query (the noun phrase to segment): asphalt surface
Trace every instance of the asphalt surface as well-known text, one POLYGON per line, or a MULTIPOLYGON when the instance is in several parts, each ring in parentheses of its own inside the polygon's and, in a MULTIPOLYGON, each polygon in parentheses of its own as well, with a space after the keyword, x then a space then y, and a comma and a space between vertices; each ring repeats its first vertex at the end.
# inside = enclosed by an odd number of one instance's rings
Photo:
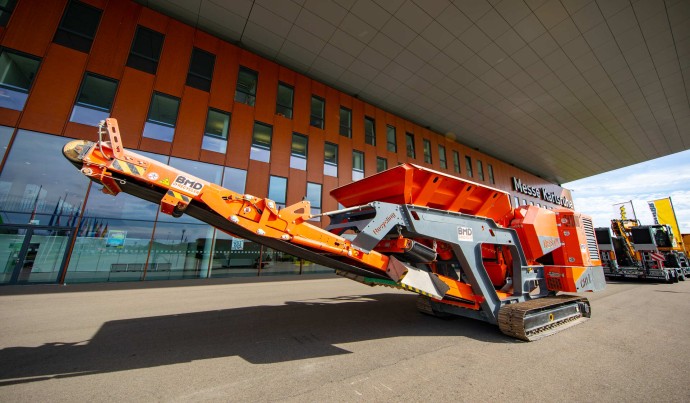
POLYGON ((345 279, 326 277, 309 280, 237 283, 220 281, 13 287, 0 287, 0 401, 312 401, 541 401, 690 401, 690 390, 687 386, 690 364, 690 281, 675 284, 613 283, 603 292, 588 295, 593 307, 593 319, 548 338, 527 344, 502 335, 495 326, 468 319, 442 320, 417 313, 414 294, 379 287, 371 288, 345 279))

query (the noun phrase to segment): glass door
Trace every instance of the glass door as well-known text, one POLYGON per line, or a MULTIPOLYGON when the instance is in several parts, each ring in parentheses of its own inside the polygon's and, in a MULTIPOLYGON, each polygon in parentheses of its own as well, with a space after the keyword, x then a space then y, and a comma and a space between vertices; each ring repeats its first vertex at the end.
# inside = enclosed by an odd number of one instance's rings
POLYGON ((0 284, 57 283, 62 272, 73 229, 68 227, 5 226, 0 226, 0 284))

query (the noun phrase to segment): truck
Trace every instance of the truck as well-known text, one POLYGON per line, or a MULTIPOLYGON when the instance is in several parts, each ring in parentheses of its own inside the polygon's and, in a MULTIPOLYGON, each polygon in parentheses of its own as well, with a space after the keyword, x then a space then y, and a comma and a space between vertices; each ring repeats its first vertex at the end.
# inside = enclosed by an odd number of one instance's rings
POLYGON ((612 219, 610 227, 602 227, 596 228, 596 237, 605 276, 608 280, 639 279, 658 280, 669 283, 684 281, 690 274, 688 260, 685 254, 675 243, 671 226, 659 224, 649 225, 641 225, 638 219, 612 219))
POLYGON ((507 192, 412 164, 403 164, 332 190, 331 195, 344 207, 314 215, 306 199, 280 209, 274 200, 235 192, 125 149, 116 120, 109 117, 99 125, 97 141, 72 140, 63 147, 63 155, 89 179, 101 185, 104 193, 114 195, 124 192, 160 205, 160 212, 176 217, 187 214, 228 233, 333 269, 339 275, 366 285, 391 287, 418 294, 417 308, 428 315, 468 317, 497 325, 504 334, 526 341, 533 341, 581 323, 591 317, 591 305, 586 297, 561 292, 576 293, 598 291, 606 286, 591 218, 566 208, 551 210, 534 206, 512 206, 507 192), (325 228, 309 221, 317 216, 330 219, 325 228))

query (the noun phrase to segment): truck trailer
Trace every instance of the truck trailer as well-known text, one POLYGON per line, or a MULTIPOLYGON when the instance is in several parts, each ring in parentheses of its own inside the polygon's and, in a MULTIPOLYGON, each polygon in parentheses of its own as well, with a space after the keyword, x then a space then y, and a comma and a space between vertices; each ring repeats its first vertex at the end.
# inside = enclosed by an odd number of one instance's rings
POLYGON ((235 192, 125 149, 116 120, 111 118, 100 123, 97 141, 72 140, 63 147, 63 155, 89 179, 103 186, 102 192, 112 195, 124 192, 160 205, 161 212, 177 217, 187 214, 228 233, 333 269, 336 274, 367 285, 392 287, 418 294, 418 310, 436 316, 463 316, 496 324, 503 333, 521 340, 532 341, 583 322, 592 315, 588 299, 578 295, 558 294, 600 291, 606 286, 591 218, 566 208, 551 210, 534 206, 511 207, 509 193, 413 164, 403 164, 333 190, 331 194, 344 208, 313 215, 308 200, 281 208, 273 200, 235 192), (324 228, 309 222, 316 217, 330 218, 330 224, 324 228))

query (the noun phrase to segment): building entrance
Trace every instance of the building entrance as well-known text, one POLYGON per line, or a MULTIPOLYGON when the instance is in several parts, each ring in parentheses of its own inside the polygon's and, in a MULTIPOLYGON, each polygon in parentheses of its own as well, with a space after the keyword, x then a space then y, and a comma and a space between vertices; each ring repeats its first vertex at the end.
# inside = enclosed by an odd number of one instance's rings
POLYGON ((24 225, 0 225, 0 285, 14 284, 57 283, 63 270, 65 270, 65 262, 72 234, 74 229, 70 227, 59 227, 24 225))

